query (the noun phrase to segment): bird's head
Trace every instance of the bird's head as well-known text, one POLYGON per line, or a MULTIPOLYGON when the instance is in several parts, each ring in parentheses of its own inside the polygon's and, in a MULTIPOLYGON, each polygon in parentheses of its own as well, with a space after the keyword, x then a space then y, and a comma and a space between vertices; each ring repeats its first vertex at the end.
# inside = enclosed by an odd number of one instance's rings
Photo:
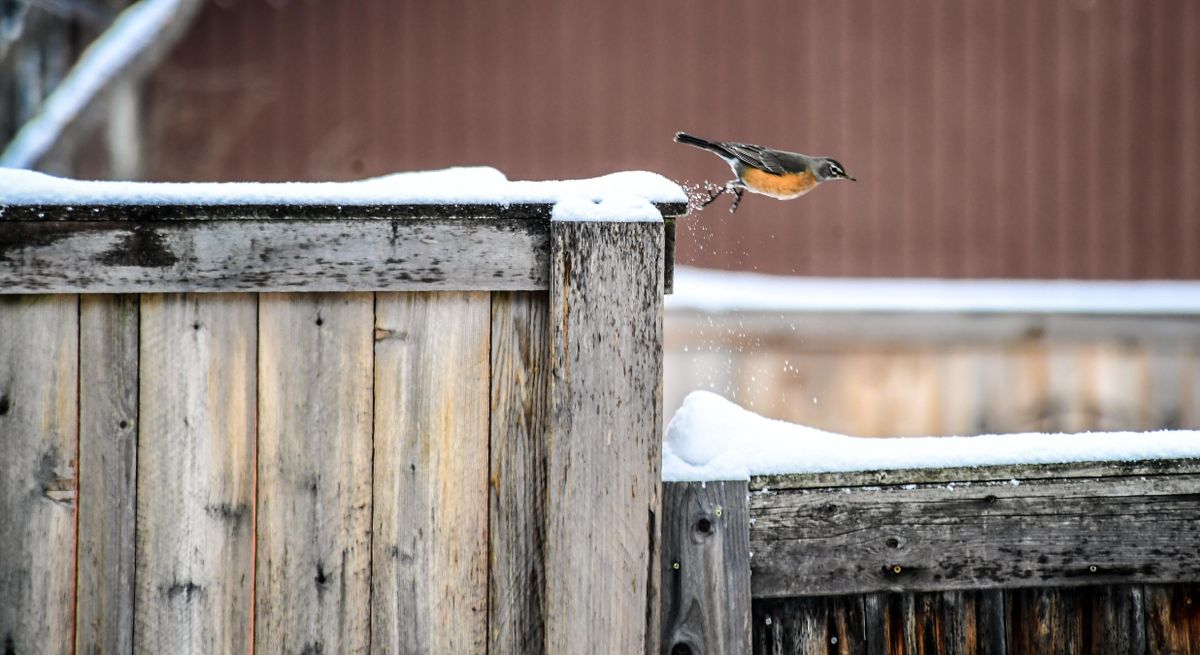
POLYGON ((817 176, 821 182, 832 180, 843 179, 856 182, 856 178, 849 176, 842 165, 832 158, 821 158, 816 168, 817 176))

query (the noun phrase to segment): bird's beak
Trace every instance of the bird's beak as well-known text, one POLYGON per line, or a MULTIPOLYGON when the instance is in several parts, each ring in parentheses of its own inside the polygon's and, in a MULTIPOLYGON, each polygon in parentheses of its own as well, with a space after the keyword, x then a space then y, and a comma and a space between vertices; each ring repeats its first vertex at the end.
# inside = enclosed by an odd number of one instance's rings
POLYGON ((856 181, 858 180, 854 177, 848 176, 845 178, 850 181, 856 181))

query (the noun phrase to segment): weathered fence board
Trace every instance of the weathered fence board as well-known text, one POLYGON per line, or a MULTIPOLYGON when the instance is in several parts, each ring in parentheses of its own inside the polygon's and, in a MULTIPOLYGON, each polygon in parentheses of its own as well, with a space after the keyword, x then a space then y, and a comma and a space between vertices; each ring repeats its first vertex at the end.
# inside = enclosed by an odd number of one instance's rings
POLYGON ((546 651, 552 653, 597 652, 657 652, 660 637, 658 615, 658 544, 661 480, 663 222, 551 222, 550 329, 551 348, 550 413, 546 487, 546 651))
POLYGON ((261 294, 259 304, 257 528, 255 578, 255 652, 366 653, 370 642, 370 567, 372 472, 372 405, 374 296, 369 293, 349 294, 261 294))
POLYGON ((546 454, 548 418, 549 354, 548 296, 542 292, 494 292, 492 298, 489 541, 490 562, 489 583, 489 653, 519 653, 534 655, 544 652, 545 617, 544 612, 545 574, 544 565, 546 454))
POLYGON ((139 424, 137 474, 135 650, 147 652, 201 653, 244 652, 250 649, 253 581, 256 318, 257 298, 253 295, 171 295, 145 295, 141 301, 139 424))
POLYGON ((1192 655, 1200 653, 1200 584, 1160 586, 1149 585, 1145 589, 1144 601, 1146 606, 1147 652, 1153 655, 1192 655))
MULTIPOLYGON (((861 655, 883 652, 871 648, 864 619, 864 607, 861 597, 808 597, 806 598, 772 599, 753 602, 753 652, 757 655, 772 655, 813 654, 861 655)), ((881 626, 884 618, 881 613, 874 618, 881 626)))
POLYGON ((149 222, 5 222, 0 233, 0 288, 6 293, 225 291, 339 291, 469 289, 544 289, 547 285, 546 221, 514 220, 468 221, 450 219, 370 220, 359 219, 290 221, 249 219, 244 220, 149 222))
POLYGON ((75 581, 76 476, 78 297, 67 295, 0 299, 0 518, 0 629, 0 650, 6 653, 72 653, 72 597, 75 581))
POLYGON ((873 487, 834 487, 806 490, 801 482, 788 489, 759 491, 751 496, 754 597, 771 597, 898 590, 937 590, 1031 586, 1063 586, 1106 583, 1163 582, 1200 578, 1200 552, 1193 545, 1200 542, 1200 474, 1123 475, 1116 465, 1104 478, 1028 478, 997 481, 983 468, 978 475, 987 482, 968 480, 943 484, 906 483, 903 475, 893 476, 888 485, 873 487))
POLYGON ((661 570, 662 580, 660 587, 662 631, 661 652, 665 655, 684 653, 702 653, 715 655, 748 654, 751 648, 750 564, 747 483, 742 481, 699 483, 663 483, 661 570))
POLYGON ((375 346, 375 428, 371 650, 376 653, 482 653, 487 643, 488 454, 490 303, 489 293, 437 293, 433 294, 378 294, 376 303, 375 346))
POLYGON ((135 538, 138 377, 139 301, 137 295, 86 295, 80 297, 79 389, 79 475, 76 616, 76 651, 83 653, 132 653, 134 588, 134 545, 135 538))
POLYGON ((1006 591, 1007 645, 1012 653, 1099 653, 1115 655, 1132 655, 1146 652, 1144 612, 1140 585, 1081 589, 1030 588, 1006 591))

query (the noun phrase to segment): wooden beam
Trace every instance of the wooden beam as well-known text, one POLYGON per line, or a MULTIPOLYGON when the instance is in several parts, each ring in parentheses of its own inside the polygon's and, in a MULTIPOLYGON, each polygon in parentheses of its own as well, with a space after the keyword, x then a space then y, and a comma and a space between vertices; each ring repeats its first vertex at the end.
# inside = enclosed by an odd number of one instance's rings
POLYGON ((255 652, 367 652, 369 644, 372 469, 372 431, 374 296, 369 293, 346 294, 261 294, 259 301, 257 528, 255 570, 255 652))
POLYGON ((43 296, 0 299, 0 518, 0 629, 0 653, 72 653, 72 596, 75 584, 77 384, 78 340, 78 296, 43 296))
POLYGON ((799 481, 789 487, 770 487, 751 494, 752 581, 755 598, 892 591, 919 591, 1193 581, 1200 581, 1200 552, 1191 546, 1200 540, 1200 476, 1192 462, 1161 462, 1157 473, 1147 470, 1151 464, 1073 464, 1089 475, 1074 476, 1067 465, 1052 467, 1059 475, 1044 478, 1033 465, 1023 477, 1015 467, 968 469, 955 481, 907 482, 925 473, 895 473, 886 484, 808 486, 799 481))
POLYGON ((378 654, 405 653, 480 653, 487 649, 488 573, 488 465, 490 293, 377 294, 375 336, 375 376, 374 501, 372 537, 371 652, 378 654))
POLYGON ((751 614, 748 492, 744 481, 663 483, 661 571, 662 654, 669 655, 682 652, 719 655, 748 654, 751 648, 751 614))
POLYGON ((78 588, 76 594, 76 651, 86 653, 127 653, 133 651, 134 565, 137 442, 139 299, 136 295, 89 295, 80 298, 80 398, 78 536, 78 588))
POLYGON ((497 292, 492 294, 489 525, 489 653, 543 654, 545 625, 544 605, 545 585, 544 561, 546 460, 548 415, 549 357, 548 296, 543 292, 497 292))
MULTIPOLYGON (((225 205, 207 206, 70 206, 14 205, 0 207, 0 294, 85 292, 286 291, 544 290, 549 286, 549 205, 440 205, 352 206, 225 205)), ((665 203, 659 207, 665 213, 683 211, 680 206, 665 203)), ((665 261, 658 266, 669 274, 673 262, 665 261)))
POLYGON ((658 543, 661 489, 663 221, 627 222, 551 222, 550 326, 550 427, 547 452, 546 497, 546 653, 598 652, 653 653, 658 651, 658 543))
POLYGON ((312 291, 545 289, 548 275, 548 225, 529 221, 403 220, 373 220, 293 221, 271 220, 143 222, 17 222, 0 224, 0 287, 3 293, 58 292, 312 291))
POLYGON ((143 295, 140 306, 139 427, 137 462, 134 651, 188 653, 247 652, 252 644, 253 588, 257 298, 250 294, 143 295))

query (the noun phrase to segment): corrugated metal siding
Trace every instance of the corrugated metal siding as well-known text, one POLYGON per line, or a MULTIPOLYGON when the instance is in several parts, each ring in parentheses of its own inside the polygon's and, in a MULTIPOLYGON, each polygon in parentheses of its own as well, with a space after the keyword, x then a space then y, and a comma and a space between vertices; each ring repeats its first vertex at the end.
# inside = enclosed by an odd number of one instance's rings
POLYGON ((681 232, 679 258, 683 263, 801 275, 1131 278, 1200 278, 1200 4, 1189 0, 825 0, 734 3, 708 1, 479 3, 469 2, 241 0, 214 4, 157 79, 152 94, 152 168, 157 179, 343 179, 400 170, 486 162, 520 178, 580 177, 627 168, 651 169, 682 181, 725 181, 729 172, 717 158, 670 142, 675 130, 838 157, 861 182, 832 184, 794 202, 750 196, 732 217, 725 201, 690 219, 681 232))

